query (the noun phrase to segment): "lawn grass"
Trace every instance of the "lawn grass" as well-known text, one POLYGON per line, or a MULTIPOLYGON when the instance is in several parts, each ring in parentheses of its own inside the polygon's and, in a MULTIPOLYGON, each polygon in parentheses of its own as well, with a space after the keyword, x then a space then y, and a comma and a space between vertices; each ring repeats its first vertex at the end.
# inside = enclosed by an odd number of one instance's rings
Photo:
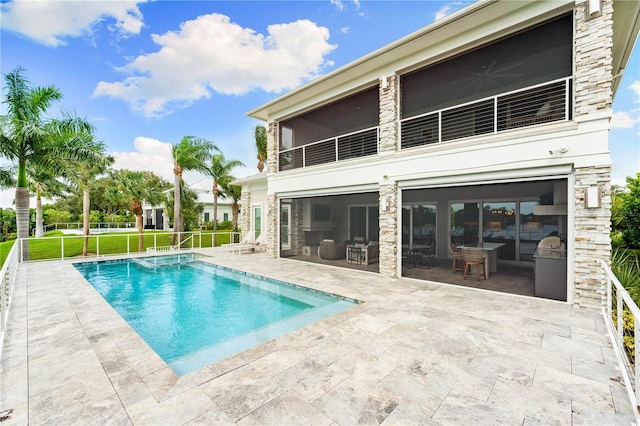
MULTIPOLYGON (((66 235, 59 231, 50 231, 45 234, 45 238, 29 238, 29 244, 30 260, 45 260, 69 258, 82 256, 84 236, 66 235)), ((89 256, 104 255, 112 255, 132 253, 138 252, 138 234, 134 232, 114 232, 88 236, 88 252, 89 256)), ((213 246, 213 231, 203 231, 199 233, 188 234, 181 237, 183 241, 191 235, 193 236, 181 245, 183 249, 193 248, 208 248, 213 246)), ((145 231, 143 235, 143 253, 149 247, 170 245, 171 234, 163 231, 145 231)), ((219 246, 230 242, 230 231, 218 231, 215 237, 215 245, 219 246)), ((3 263, 15 241, 0 243, 0 265, 3 263)))
POLYGON ((15 240, 11 240, 9 241, 1 242, 0 245, 0 269, 4 263, 4 262, 15 242, 15 240))

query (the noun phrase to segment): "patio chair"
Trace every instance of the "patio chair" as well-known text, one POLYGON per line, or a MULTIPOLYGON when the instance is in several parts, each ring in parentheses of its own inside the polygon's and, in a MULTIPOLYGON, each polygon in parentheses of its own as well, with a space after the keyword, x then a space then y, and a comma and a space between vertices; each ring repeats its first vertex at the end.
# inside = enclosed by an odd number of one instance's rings
POLYGON ((261 233, 255 241, 252 241, 246 244, 236 244, 232 245, 227 249, 234 253, 237 251, 238 254, 247 253, 252 253, 258 251, 266 251, 265 233, 261 233))
POLYGON ((475 267, 476 269, 478 280, 480 280, 482 275, 482 279, 486 280, 485 265, 486 260, 484 254, 481 249, 477 248, 462 248, 462 254, 464 261, 464 270, 463 279, 467 280, 467 277, 470 277, 471 267, 475 267))
POLYGON ((237 243, 233 243, 221 244, 221 247, 225 249, 228 253, 234 247, 236 247, 242 245, 246 245, 254 241, 253 238, 253 233, 249 231, 241 241, 237 243))
POLYGON ((455 244, 452 243, 448 245, 449 252, 452 257, 453 261, 452 268, 453 271, 464 271, 464 261, 461 249, 455 244))
POLYGON ((329 260, 333 260, 344 259, 346 256, 346 250, 344 244, 338 244, 333 241, 335 240, 325 239, 320 243, 318 250, 318 254, 320 258, 329 260))

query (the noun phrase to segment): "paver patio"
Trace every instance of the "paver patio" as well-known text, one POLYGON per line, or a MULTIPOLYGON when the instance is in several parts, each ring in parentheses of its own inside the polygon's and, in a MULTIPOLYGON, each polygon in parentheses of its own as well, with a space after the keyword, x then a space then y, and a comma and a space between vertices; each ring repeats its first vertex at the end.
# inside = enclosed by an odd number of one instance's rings
POLYGON ((600 313, 576 309, 564 303, 408 279, 387 279, 375 274, 287 260, 273 260, 264 254, 232 255, 215 250, 200 250, 211 262, 360 300, 365 303, 179 378, 75 270, 70 261, 21 264, 11 308, 9 326, 2 351, 0 411, 13 409, 12 417, 2 425, 15 424, 297 424, 630 424, 635 420, 600 313))

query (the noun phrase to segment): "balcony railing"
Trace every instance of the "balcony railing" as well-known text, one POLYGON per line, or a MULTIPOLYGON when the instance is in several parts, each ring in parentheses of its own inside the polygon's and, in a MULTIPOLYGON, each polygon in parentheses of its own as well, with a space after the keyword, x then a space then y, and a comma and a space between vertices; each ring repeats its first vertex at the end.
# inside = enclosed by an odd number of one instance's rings
POLYGON ((378 153, 379 127, 374 127, 368 129, 339 136, 286 150, 279 151, 279 170, 282 171, 328 163, 354 158, 368 156, 378 153))
POLYGON ((601 259, 597 259, 601 269, 598 279, 603 292, 603 315, 616 356, 626 389, 631 403, 634 409, 636 424, 639 424, 640 416, 640 310, 629 293, 623 286, 607 264, 601 259))
POLYGON ((531 126, 551 122, 571 119, 571 77, 558 80, 495 96, 401 120, 401 149, 448 141, 471 136, 495 133, 515 128, 531 126))

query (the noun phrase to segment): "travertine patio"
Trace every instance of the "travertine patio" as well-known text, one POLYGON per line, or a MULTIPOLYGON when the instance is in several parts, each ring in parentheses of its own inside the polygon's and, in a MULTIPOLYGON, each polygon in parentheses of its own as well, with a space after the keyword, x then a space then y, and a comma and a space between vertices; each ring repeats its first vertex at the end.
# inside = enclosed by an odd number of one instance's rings
POLYGON ((12 409, 12 417, 5 424, 284 424, 591 424, 629 424, 635 420, 600 313, 575 309, 564 303, 408 279, 385 279, 376 274, 293 261, 269 259, 265 254, 235 255, 203 250, 208 261, 365 301, 357 307, 178 378, 74 269, 70 261, 22 264, 16 286, 2 358, 0 411, 12 409))

